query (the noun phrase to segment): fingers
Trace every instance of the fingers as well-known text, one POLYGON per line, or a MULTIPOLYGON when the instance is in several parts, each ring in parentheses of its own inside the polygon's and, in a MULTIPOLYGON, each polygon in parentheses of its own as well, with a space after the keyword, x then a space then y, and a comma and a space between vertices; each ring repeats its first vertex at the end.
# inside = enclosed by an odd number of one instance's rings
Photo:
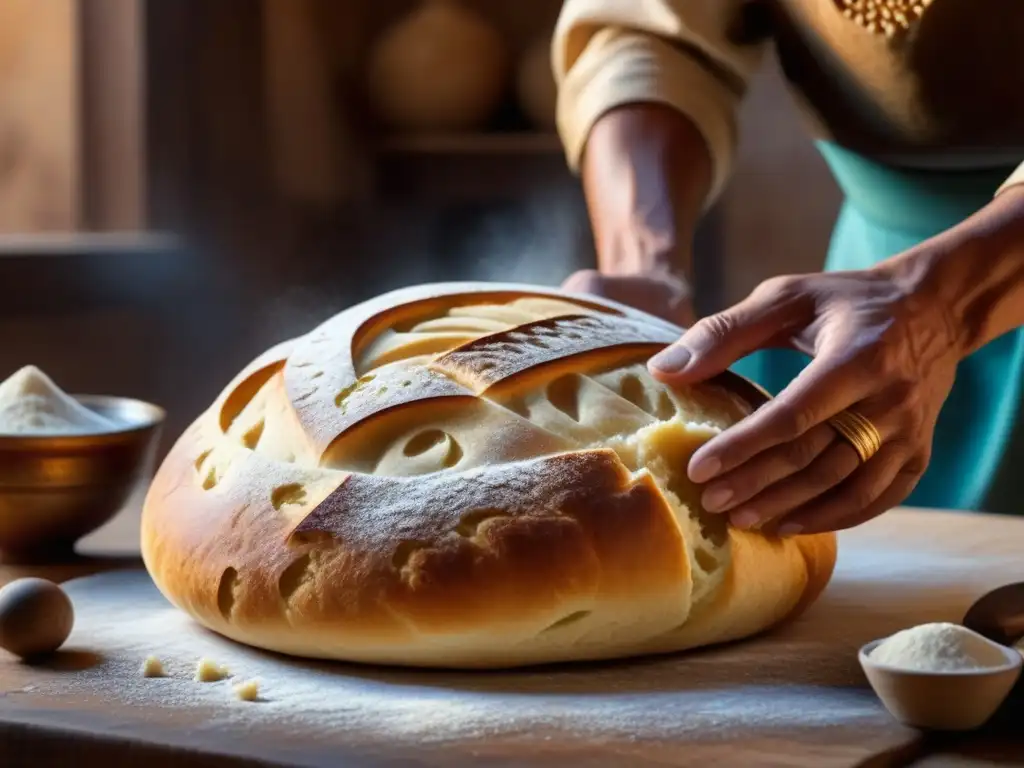
POLYGON ((830 492, 794 510, 779 520, 776 529, 779 535, 784 536, 842 530, 866 522, 903 502, 915 488, 922 474, 904 460, 904 454, 897 448, 884 448, 848 479, 830 492))
POLYGON ((854 448, 828 424, 817 425, 796 439, 759 453, 739 467, 720 476, 706 487, 702 501, 708 510, 727 514, 732 525, 739 528, 754 528, 783 536, 841 530, 871 519, 905 500, 913 490, 929 463, 931 440, 935 425, 935 413, 917 413, 907 407, 896 407, 892 393, 856 403, 854 407, 876 427, 882 442, 879 451, 864 463, 854 448), (823 429, 833 433, 831 440, 823 429))
POLYGON ((774 399, 763 405, 743 420, 706 443, 692 455, 688 468, 688 475, 693 482, 705 483, 743 464, 762 452, 798 439, 813 428, 825 423, 828 419, 871 394, 877 383, 861 373, 850 361, 824 356, 815 359, 774 399))
MULTIPOLYGON (((878 502, 900 476, 920 475, 927 465, 927 458, 906 459, 914 451, 902 436, 905 432, 905 418, 900 412, 879 412, 878 407, 862 402, 857 407, 876 425, 883 442, 882 448, 864 465, 853 447, 828 424, 818 425, 799 438, 766 451, 708 485, 701 500, 708 511, 726 513, 734 527, 775 531, 782 535, 838 529, 850 520, 869 519, 866 515, 878 514, 878 502)), ((912 487, 904 490, 897 503, 909 494, 912 487)))
POLYGON ((730 521, 735 527, 746 528, 761 526, 795 509, 800 509, 829 491, 856 472, 861 463, 857 452, 845 441, 836 441, 820 454, 806 469, 773 484, 750 501, 735 508, 728 513, 730 521))
POLYGON ((822 423, 797 439, 772 448, 765 451, 733 470, 719 477, 705 488, 702 497, 702 504, 709 512, 723 512, 728 511, 753 498, 770 486, 805 469, 839 438, 833 427, 822 423))
POLYGON ((689 328, 677 342, 649 360, 649 368, 653 376, 668 384, 683 384, 707 379, 724 371, 738 360, 763 347, 771 346, 795 327, 806 314, 808 303, 807 295, 795 286, 796 278, 778 278, 763 284, 745 299, 727 310, 705 317, 689 328))

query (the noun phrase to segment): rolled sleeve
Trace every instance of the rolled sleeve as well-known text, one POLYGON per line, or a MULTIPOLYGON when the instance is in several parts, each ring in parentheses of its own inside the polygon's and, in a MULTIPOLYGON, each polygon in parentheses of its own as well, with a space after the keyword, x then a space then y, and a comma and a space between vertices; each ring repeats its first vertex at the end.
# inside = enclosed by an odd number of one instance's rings
POLYGON ((578 171, 589 133, 596 121, 610 109, 634 102, 659 102, 680 111, 692 121, 706 141, 712 162, 713 180, 708 205, 720 194, 730 174, 737 143, 737 111, 748 80, 759 64, 764 43, 741 45, 730 41, 727 31, 740 6, 728 0, 685 0, 625 3, 614 0, 567 0, 560 17, 553 44, 553 69, 559 86, 557 124, 570 169, 578 171))
POLYGON ((997 196, 1011 187, 1020 185, 1024 185, 1024 163, 1022 163, 1008 178, 1000 187, 997 191, 997 196))

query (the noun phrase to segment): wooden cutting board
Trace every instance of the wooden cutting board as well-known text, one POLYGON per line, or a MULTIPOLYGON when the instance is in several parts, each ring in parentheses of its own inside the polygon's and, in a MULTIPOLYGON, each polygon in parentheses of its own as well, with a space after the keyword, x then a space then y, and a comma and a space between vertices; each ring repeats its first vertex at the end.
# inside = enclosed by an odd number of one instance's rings
MULTIPOLYGON (((862 643, 924 621, 959 620, 970 602, 989 588, 1024 578, 1024 519, 903 510, 841 535, 841 557, 832 583, 818 604, 800 620, 758 639, 693 654, 628 662, 497 673, 428 672, 306 663, 249 649, 202 630, 164 601, 143 571, 126 571, 79 579, 66 584, 77 612, 76 628, 60 656, 44 668, 29 667, 0 655, 0 738, 46 730, 46 744, 104 744, 111 754, 167 754, 186 747, 199 756, 234 756, 266 764, 312 766, 367 765, 461 766, 466 765, 772 765, 805 766, 898 765, 932 747, 892 721, 866 684, 855 657, 862 643), (233 678, 203 685, 191 679, 197 661, 203 655, 228 666, 233 678), (143 679, 139 666, 150 653, 162 659, 171 675, 163 679, 143 679), (232 684, 253 678, 261 682, 261 701, 236 700, 232 684)), ((1021 695, 1018 690, 994 724, 960 743, 998 744, 1024 762, 1021 695), (1015 737, 1001 727, 1015 720, 1015 737)))

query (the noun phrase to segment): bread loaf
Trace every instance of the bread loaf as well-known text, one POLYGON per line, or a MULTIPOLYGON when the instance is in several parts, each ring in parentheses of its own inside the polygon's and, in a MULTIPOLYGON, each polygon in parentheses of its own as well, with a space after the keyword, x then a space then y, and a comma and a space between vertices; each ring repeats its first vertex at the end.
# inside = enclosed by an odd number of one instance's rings
POLYGON ((669 652, 750 636, 798 613, 815 599, 831 577, 836 554, 833 534, 779 539, 727 527, 724 517, 702 511, 699 489, 686 478, 687 459, 700 444, 751 411, 759 391, 732 374, 696 387, 670 390, 648 376, 645 361, 681 333, 677 327, 616 303, 528 286, 467 283, 421 286, 392 292, 344 311, 303 336, 274 347, 247 366, 174 445, 151 486, 143 513, 142 548, 145 564, 163 595, 206 627, 240 642, 292 655, 371 663, 462 668, 502 667, 669 652))

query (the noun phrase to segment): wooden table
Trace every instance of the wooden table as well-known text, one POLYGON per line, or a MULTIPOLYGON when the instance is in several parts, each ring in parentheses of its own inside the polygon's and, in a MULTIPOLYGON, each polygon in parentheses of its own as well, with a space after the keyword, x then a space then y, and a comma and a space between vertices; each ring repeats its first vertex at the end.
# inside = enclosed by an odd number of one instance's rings
MULTIPOLYGON (((838 572, 824 597, 803 619, 760 638, 696 654, 613 664, 495 674, 452 674, 301 665, 237 646, 183 623, 173 639, 179 645, 195 641, 195 652, 226 654, 225 661, 283 669, 282 674, 322 674, 324 707, 334 706, 339 718, 299 723, 281 700, 274 716, 274 689, 260 720, 219 719, 212 706, 167 704, 151 711, 135 696, 109 698, 83 684, 60 687, 77 674, 76 660, 89 657, 83 643, 117 656, 117 642, 73 634, 64 663, 29 669, 0 653, 0 765, 131 765, 248 766, 252 765, 577 766, 923 766, 1024 765, 1024 684, 1020 685, 996 718, 980 731, 962 736, 925 736, 892 722, 866 685, 854 655, 861 643, 923 621, 958 620, 972 600, 989 588, 1024 578, 1024 519, 900 509, 858 529, 841 534, 838 572), (390 691, 390 702, 428 702, 391 734, 395 713, 382 708, 380 722, 364 714, 354 718, 335 698, 366 684, 390 691), (598 712, 603 722, 580 726, 588 712, 598 712), (454 727, 446 718, 465 719, 466 728, 454 727), (436 734, 419 720, 436 720, 436 734)), ((76 563, 36 568, 0 567, 0 582, 31 573, 62 581, 114 569, 122 572, 100 578, 99 592, 121 579, 147 595, 152 588, 137 572, 137 513, 127 512, 82 544, 88 556, 76 563)), ((78 606, 91 600, 88 580, 68 585, 78 606)), ((131 689, 141 684, 137 674, 122 681, 131 689)))

